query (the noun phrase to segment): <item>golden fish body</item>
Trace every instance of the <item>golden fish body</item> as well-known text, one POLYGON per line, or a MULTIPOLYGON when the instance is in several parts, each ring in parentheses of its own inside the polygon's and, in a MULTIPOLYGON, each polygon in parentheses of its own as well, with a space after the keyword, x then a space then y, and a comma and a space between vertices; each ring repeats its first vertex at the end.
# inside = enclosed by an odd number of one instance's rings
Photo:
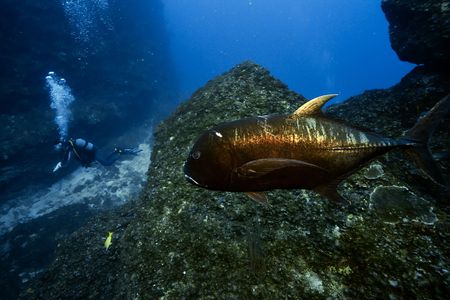
POLYGON ((400 146, 414 151, 421 167, 439 183, 443 180, 432 160, 427 148, 428 139, 441 116, 450 106, 450 96, 446 97, 442 100, 401 139, 393 139, 384 137, 349 126, 339 121, 328 118, 321 113, 322 106, 336 95, 325 95, 309 101, 291 115, 275 115, 252 117, 220 124, 206 131, 198 138, 191 151, 184 167, 185 176, 188 181, 196 185, 207 189, 250 193, 253 199, 264 202, 265 198, 256 192, 277 189, 290 189, 297 188, 312 189, 330 198, 336 199, 340 198, 336 191, 338 183, 376 157, 400 146))
POLYGON ((221 170, 222 174, 227 174, 227 178, 221 186, 212 186, 208 187, 232 191, 250 191, 262 191, 276 189, 304 188, 309 189, 322 185, 351 172, 375 157, 403 144, 394 140, 358 130, 329 119, 321 117, 301 117, 293 119, 289 116, 274 115, 272 116, 254 117, 222 124, 209 130, 203 137, 220 149, 217 158, 220 165, 216 171, 221 170))

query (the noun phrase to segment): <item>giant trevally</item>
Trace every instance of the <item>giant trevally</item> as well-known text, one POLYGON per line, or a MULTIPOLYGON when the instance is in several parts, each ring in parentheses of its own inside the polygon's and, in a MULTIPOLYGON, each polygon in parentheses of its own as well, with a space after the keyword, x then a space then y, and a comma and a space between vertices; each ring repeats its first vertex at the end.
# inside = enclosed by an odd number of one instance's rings
POLYGON ((237 192, 244 192, 258 202, 267 203, 267 199, 263 192, 275 189, 293 189, 297 188, 313 190, 333 200, 343 200, 335 189, 340 182, 375 158, 395 148, 403 148, 422 170, 435 182, 442 185, 446 184, 428 149, 428 141, 438 123, 445 115, 450 107, 450 94, 443 98, 403 136, 397 139, 389 138, 357 129, 342 122, 326 117, 321 110, 324 104, 337 95, 332 94, 318 97, 306 103, 290 115, 278 115, 258 116, 222 123, 206 131, 198 138, 189 154, 184 166, 185 177, 189 182, 206 189, 237 192))

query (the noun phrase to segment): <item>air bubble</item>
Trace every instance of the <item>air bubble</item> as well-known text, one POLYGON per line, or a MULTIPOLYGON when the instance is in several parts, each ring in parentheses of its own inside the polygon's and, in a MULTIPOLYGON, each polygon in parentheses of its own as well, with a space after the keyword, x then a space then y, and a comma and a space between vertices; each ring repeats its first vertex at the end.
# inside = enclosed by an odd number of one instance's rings
POLYGON ((70 87, 66 84, 66 80, 64 78, 60 78, 53 72, 48 72, 49 75, 45 77, 50 94, 50 101, 51 99, 50 107, 56 111, 55 122, 58 127, 60 138, 60 140, 66 140, 68 133, 68 123, 70 118, 71 112, 69 106, 75 99, 71 92, 70 87))

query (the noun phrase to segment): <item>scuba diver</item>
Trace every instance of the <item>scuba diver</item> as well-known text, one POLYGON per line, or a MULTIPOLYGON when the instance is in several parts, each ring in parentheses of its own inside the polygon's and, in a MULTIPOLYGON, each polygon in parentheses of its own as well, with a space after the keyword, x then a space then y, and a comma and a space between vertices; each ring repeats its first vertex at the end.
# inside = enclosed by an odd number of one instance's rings
POLYGON ((62 153, 62 158, 60 162, 59 161, 53 170, 54 172, 67 165, 73 156, 80 162, 82 166, 89 167, 91 163, 95 161, 99 162, 102 166, 110 166, 119 159, 121 155, 136 155, 143 150, 135 148, 129 148, 123 149, 119 148, 115 148, 114 151, 105 158, 102 158, 97 155, 97 148, 91 143, 85 140, 80 138, 74 139, 70 138, 69 140, 63 140, 58 143, 55 148, 62 153))

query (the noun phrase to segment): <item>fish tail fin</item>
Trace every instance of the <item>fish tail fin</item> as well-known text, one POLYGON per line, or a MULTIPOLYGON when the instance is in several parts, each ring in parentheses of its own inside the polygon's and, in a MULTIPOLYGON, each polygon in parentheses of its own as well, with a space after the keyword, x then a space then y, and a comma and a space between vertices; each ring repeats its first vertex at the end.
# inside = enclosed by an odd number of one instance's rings
POLYGON ((439 168, 435 162, 427 146, 425 145, 419 145, 421 146, 416 146, 412 148, 407 148, 405 151, 406 153, 425 174, 429 178, 436 183, 440 185, 447 185, 441 172, 439 168))
POLYGON ((435 182, 441 185, 447 185, 439 169, 434 160, 428 147, 428 143, 432 135, 439 123, 446 115, 450 108, 450 94, 439 101, 425 116, 421 117, 413 127, 409 130, 408 130, 403 138, 411 147, 408 147, 404 150, 423 172, 435 182))

